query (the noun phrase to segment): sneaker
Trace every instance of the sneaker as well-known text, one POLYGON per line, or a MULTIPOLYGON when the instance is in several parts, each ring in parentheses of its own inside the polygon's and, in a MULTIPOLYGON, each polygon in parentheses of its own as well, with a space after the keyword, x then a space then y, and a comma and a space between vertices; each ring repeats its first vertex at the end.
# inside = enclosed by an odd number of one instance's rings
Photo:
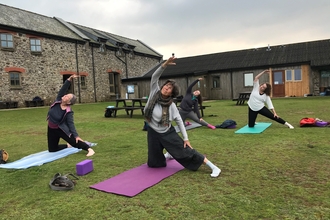
POLYGON ((192 122, 191 124, 188 120, 185 124, 185 126, 188 126, 192 124, 192 122))
POLYGON ((210 124, 208 124, 207 127, 212 129, 212 130, 216 129, 216 127, 210 124))

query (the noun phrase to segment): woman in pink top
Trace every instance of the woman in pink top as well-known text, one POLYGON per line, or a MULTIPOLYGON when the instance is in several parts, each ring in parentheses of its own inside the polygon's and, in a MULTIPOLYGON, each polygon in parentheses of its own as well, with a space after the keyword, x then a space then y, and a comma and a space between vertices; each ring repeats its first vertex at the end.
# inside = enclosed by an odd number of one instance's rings
POLYGON ((269 70, 264 70, 255 77, 253 84, 253 89, 250 95, 250 97, 248 101, 249 110, 248 115, 248 125, 249 127, 253 127, 255 126, 255 122, 258 114, 260 114, 268 118, 284 125, 285 125, 291 129, 295 128, 290 124, 278 116, 273 106, 272 102, 270 98, 271 90, 271 85, 268 83, 264 83, 260 85, 259 84, 259 78, 265 73, 269 73, 269 70), (265 105, 266 102, 267 108, 265 105))

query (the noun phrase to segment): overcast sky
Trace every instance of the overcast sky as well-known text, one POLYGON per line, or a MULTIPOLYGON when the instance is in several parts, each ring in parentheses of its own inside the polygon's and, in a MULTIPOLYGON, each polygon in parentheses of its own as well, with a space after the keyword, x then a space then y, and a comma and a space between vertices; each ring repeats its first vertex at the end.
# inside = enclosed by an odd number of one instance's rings
POLYGON ((51 17, 60 17, 66 21, 101 30, 133 39, 138 39, 145 43, 167 58, 174 52, 177 57, 184 57, 261 47, 294 43, 326 39, 330 39, 330 0, 172 0, 46 0, 0 0, 0 3, 51 17))

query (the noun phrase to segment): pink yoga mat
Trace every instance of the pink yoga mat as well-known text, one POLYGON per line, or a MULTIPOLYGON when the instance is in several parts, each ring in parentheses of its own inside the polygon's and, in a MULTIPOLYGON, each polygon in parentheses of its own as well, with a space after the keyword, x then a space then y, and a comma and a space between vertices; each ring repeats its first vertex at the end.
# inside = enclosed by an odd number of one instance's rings
POLYGON ((118 175, 89 187, 94 189, 109 193, 112 193, 129 197, 133 197, 140 193, 146 189, 158 183, 162 180, 170 176, 183 169, 183 166, 179 164, 176 160, 167 160, 167 167, 159 168, 149 168, 146 163, 140 166, 124 172, 118 175))

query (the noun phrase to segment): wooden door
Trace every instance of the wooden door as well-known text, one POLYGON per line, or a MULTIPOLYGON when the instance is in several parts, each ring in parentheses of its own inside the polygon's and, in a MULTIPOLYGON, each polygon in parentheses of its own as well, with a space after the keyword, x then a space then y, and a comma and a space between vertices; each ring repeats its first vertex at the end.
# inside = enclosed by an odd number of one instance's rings
POLYGON ((272 72, 272 80, 273 78, 272 85, 273 97, 284 97, 285 95, 285 71, 283 70, 277 70, 272 72))

